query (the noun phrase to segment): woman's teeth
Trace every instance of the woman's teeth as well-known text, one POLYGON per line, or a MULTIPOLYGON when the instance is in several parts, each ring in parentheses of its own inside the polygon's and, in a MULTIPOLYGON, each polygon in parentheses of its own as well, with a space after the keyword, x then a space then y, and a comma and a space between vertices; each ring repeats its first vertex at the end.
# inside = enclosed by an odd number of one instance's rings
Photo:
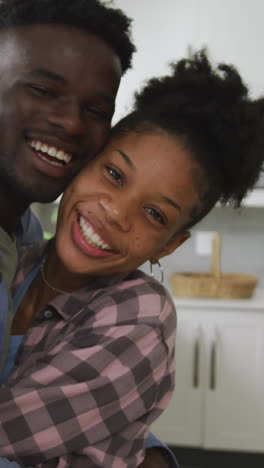
POLYGON ((87 242, 91 245, 102 250, 111 250, 111 247, 105 243, 103 241, 97 233, 93 230, 91 226, 87 227, 85 220, 81 215, 79 221, 79 222, 81 229, 82 232, 87 242))
POLYGON ((56 149, 54 146, 50 146, 39 141, 34 140, 30 140, 29 142, 29 146, 37 151, 47 155, 59 161, 60 161, 60 166, 62 162, 63 162, 67 164, 71 161, 72 157, 69 153, 65 153, 64 151, 56 149))

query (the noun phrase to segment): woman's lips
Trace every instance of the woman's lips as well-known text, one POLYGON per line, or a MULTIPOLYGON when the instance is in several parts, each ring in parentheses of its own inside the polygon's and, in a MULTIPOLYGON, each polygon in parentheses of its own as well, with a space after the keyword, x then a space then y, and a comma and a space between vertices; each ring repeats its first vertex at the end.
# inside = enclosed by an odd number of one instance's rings
POLYGON ((115 253, 108 244, 105 243, 96 232, 94 227, 84 218, 80 214, 76 214, 73 224, 73 239, 75 243, 82 252, 86 255, 94 257, 107 257, 112 255, 115 253))

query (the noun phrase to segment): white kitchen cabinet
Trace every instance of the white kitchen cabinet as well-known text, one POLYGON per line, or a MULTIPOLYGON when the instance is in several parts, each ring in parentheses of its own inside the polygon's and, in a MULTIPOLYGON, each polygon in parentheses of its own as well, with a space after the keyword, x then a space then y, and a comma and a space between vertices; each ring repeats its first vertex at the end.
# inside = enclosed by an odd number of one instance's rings
POLYGON ((176 343, 176 388, 168 409, 154 424, 152 428, 153 432, 168 444, 222 450, 264 452, 264 300, 230 301, 177 300, 178 327, 176 343))

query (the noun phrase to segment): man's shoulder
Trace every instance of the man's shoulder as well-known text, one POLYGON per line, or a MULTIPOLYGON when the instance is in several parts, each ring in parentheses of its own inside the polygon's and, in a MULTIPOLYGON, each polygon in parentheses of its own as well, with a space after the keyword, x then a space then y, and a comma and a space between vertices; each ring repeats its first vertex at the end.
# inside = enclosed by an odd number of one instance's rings
POLYGON ((12 286, 12 294, 14 295, 17 289, 27 276, 30 272, 41 260, 45 254, 46 249, 48 244, 48 241, 43 240, 36 243, 32 244, 28 246, 22 247, 19 250, 19 257, 17 269, 15 277, 12 286))
POLYGON ((17 239, 18 247, 28 245, 40 241, 43 237, 43 233, 41 225, 37 217, 33 212, 31 208, 28 208, 23 214, 20 219, 16 230, 15 235, 17 239))

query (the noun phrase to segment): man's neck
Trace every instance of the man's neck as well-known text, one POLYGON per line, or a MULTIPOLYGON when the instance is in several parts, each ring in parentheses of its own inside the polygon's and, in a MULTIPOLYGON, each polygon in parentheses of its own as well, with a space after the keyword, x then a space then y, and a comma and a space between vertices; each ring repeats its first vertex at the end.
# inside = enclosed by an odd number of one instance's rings
POLYGON ((20 217, 27 208, 29 204, 25 203, 21 203, 21 200, 18 200, 18 197, 11 196, 0 189, 0 225, 7 233, 12 234, 15 230, 20 217))

